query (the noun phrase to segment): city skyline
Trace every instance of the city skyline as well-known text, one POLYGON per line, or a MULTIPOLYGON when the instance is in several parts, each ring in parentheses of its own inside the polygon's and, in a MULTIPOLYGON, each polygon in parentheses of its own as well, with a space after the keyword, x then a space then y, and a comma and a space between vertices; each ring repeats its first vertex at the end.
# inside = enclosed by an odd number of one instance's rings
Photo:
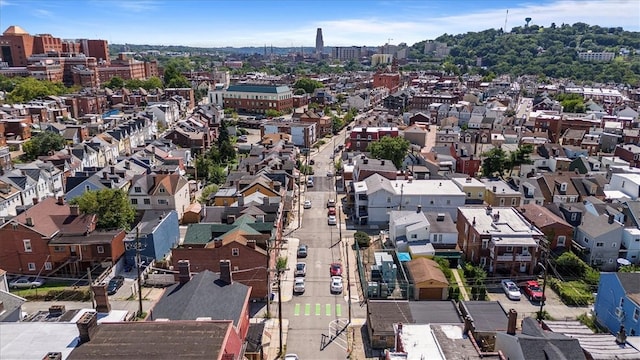
POLYGON ((640 31, 640 2, 629 0, 596 1, 541 0, 535 4, 530 2, 476 1, 379 1, 375 2, 353 1, 298 2, 292 1, 174 1, 138 0, 82 1, 0 0, 0 15, 1 31, 12 25, 18 25, 30 34, 48 33, 64 39, 90 38, 106 40, 112 44, 180 45, 199 47, 260 47, 264 46, 285 47, 315 47, 316 28, 322 28, 325 48, 333 46, 379 46, 388 42, 392 44, 405 43, 411 45, 417 42, 435 38, 445 33, 454 34, 503 28, 506 20, 508 30, 517 26, 524 26, 526 17, 532 18, 530 25, 550 26, 580 22, 607 27, 621 27, 629 31, 640 31))

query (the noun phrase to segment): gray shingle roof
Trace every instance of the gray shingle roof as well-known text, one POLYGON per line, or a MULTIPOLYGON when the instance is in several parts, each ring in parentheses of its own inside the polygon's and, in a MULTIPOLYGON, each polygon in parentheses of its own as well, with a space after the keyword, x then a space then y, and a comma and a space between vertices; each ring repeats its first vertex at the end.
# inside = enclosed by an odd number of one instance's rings
POLYGON ((252 288, 237 282, 228 285, 220 280, 219 274, 206 270, 194 275, 191 280, 184 284, 178 283, 168 288, 153 309, 153 319, 184 320, 193 320, 204 317, 209 317, 213 320, 232 320, 235 327, 239 326, 243 308, 252 288))

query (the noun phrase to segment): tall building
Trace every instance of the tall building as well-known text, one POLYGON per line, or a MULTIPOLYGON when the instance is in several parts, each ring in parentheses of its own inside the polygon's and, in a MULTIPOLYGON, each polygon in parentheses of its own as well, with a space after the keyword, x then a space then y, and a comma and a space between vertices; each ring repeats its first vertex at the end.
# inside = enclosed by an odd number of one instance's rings
POLYGON ((323 37, 321 28, 317 28, 316 40, 315 45, 315 51, 316 55, 320 55, 323 53, 324 47, 323 37))

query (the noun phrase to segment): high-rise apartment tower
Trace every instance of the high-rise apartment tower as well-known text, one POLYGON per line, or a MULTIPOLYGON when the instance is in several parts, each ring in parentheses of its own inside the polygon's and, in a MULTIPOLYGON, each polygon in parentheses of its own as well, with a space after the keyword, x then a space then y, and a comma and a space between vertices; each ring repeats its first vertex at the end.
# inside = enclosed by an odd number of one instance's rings
POLYGON ((324 47, 323 37, 321 28, 318 28, 317 30, 315 46, 315 51, 316 55, 319 55, 323 53, 324 47))

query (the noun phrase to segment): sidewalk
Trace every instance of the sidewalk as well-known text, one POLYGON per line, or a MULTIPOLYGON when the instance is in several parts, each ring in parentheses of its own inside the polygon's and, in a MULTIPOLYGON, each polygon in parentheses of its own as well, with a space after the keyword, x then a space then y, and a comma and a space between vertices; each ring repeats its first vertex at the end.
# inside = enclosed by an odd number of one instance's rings
MULTIPOLYGON (((297 238, 284 238, 283 244, 278 257, 287 257, 287 269, 284 273, 281 281, 281 285, 282 295, 281 293, 282 303, 287 302, 292 300, 293 296, 293 287, 295 267, 297 262, 297 250, 300 240, 297 238)), ((273 303, 278 303, 277 287, 273 290, 276 294, 273 303)))
POLYGON ((453 274, 457 284, 460 290, 460 293, 463 298, 463 300, 468 301, 469 301, 469 297, 463 282, 462 281, 458 273, 457 269, 452 269, 453 274))
MULTIPOLYGON (((279 330, 279 322, 277 318, 271 319, 257 318, 249 319, 251 323, 265 323, 262 340, 263 351, 266 359, 271 360, 279 359, 280 349, 279 330)), ((288 326, 289 322, 286 318, 282 320, 283 343, 286 345, 288 332, 288 326)), ((282 349, 286 352, 286 347, 282 349)))

